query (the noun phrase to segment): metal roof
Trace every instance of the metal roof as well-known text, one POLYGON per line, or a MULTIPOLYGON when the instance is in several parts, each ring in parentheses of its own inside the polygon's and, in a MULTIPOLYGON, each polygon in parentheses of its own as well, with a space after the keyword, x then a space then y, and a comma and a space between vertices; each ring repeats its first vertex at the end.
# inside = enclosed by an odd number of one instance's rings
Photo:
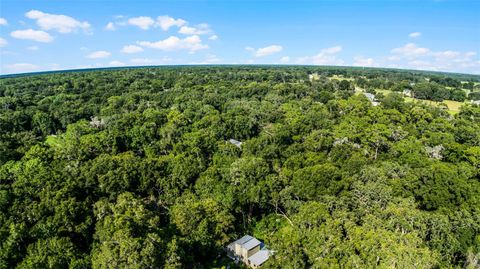
POLYGON ((252 239, 248 241, 243 244, 243 248, 247 249, 248 250, 249 250, 255 247, 260 245, 261 243, 258 239, 254 238, 252 238, 252 239))
POLYGON ((234 145, 238 147, 241 147, 242 143, 243 142, 233 139, 229 139, 229 142, 234 145))
POLYGON ((246 235, 241 238, 235 241, 234 243, 241 245, 242 245, 248 241, 252 239, 253 239, 253 237, 249 235, 246 235))
POLYGON ((364 94, 370 101, 374 101, 375 99, 375 95, 370 93, 365 92, 364 94))
POLYGON ((259 251, 248 258, 251 264, 256 265, 254 266, 259 266, 265 262, 269 257, 269 251, 264 249, 259 251))

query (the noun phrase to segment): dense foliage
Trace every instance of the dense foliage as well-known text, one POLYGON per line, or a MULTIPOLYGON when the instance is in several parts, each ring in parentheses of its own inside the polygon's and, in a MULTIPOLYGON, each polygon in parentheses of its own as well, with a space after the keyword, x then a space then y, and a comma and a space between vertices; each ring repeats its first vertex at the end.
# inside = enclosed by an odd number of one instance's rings
POLYGON ((261 268, 403 268, 476 267, 480 256, 480 107, 466 103, 457 115, 452 116, 442 109, 415 102, 405 102, 401 94, 395 93, 382 97, 380 106, 373 106, 365 96, 355 93, 355 87, 404 90, 405 86, 429 94, 422 97, 445 99, 449 93, 461 88, 473 90, 480 80, 479 76, 352 68, 290 67, 169 67, 44 74, 0 79, 0 268, 213 268, 228 264, 223 248, 231 241, 249 232, 264 241, 276 253, 261 268), (241 148, 229 143, 229 138, 243 141, 241 148), (309 81, 308 73, 318 72, 319 80, 309 81))

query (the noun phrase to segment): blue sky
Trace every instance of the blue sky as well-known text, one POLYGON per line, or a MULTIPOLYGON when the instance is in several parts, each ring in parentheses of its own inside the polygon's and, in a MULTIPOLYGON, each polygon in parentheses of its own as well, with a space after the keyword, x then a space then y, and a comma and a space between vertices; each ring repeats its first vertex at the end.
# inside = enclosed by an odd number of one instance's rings
POLYGON ((0 73, 4 74, 37 71, 99 67, 142 65, 198 64, 303 64, 371 66, 420 69, 480 74, 480 1, 427 0, 387 1, 374 0, 302 1, 206 1, 200 0, 188 1, 78 0, 0 0, 0 73))

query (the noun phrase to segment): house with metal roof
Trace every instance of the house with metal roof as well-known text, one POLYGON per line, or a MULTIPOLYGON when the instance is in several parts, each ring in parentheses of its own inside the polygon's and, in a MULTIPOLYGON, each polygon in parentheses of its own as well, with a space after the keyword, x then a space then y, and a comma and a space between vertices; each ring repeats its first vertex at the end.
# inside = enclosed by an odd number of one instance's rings
POLYGON ((314 73, 307 75, 309 76, 309 80, 312 81, 321 79, 320 78, 320 77, 318 73, 314 73))
POLYGON ((409 97, 413 97, 413 91, 409 89, 404 89, 402 93, 403 93, 404 96, 409 97))
POLYGON ((267 249, 262 249, 260 250, 248 258, 250 266, 254 268, 258 268, 260 266, 266 261, 267 261, 270 255, 270 251, 267 249))
POLYGON ((229 139, 228 142, 238 147, 239 148, 241 148, 242 142, 234 139, 229 139))
POLYGON ((257 268, 263 264, 269 257, 271 253, 264 245, 261 241, 249 235, 246 235, 241 238, 231 243, 227 247, 227 255, 232 259, 237 262, 242 262, 248 266, 252 268, 257 268))
POLYGON ((374 94, 366 92, 363 93, 372 104, 373 106, 377 106, 380 104, 377 100, 376 102, 376 98, 374 94))

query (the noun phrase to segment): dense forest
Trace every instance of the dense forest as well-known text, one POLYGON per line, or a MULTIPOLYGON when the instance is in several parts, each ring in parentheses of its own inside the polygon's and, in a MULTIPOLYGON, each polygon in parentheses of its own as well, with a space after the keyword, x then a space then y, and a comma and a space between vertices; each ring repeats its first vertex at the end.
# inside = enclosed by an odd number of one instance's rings
POLYGON ((261 268, 480 268, 480 107, 469 100, 480 100, 480 76, 399 70, 354 68, 265 66, 198 66, 194 67, 157 67, 39 74, 0 78, 0 268, 207 268, 238 267, 225 256, 224 246, 247 233, 263 241, 275 253, 261 268), (453 115, 443 108, 420 101, 405 101, 404 90, 413 91, 417 99, 463 101, 460 112, 453 115), (392 93, 376 95, 380 104, 375 106, 358 88, 370 92, 385 89, 392 93), (241 147, 228 142, 230 138, 241 141, 241 147))

